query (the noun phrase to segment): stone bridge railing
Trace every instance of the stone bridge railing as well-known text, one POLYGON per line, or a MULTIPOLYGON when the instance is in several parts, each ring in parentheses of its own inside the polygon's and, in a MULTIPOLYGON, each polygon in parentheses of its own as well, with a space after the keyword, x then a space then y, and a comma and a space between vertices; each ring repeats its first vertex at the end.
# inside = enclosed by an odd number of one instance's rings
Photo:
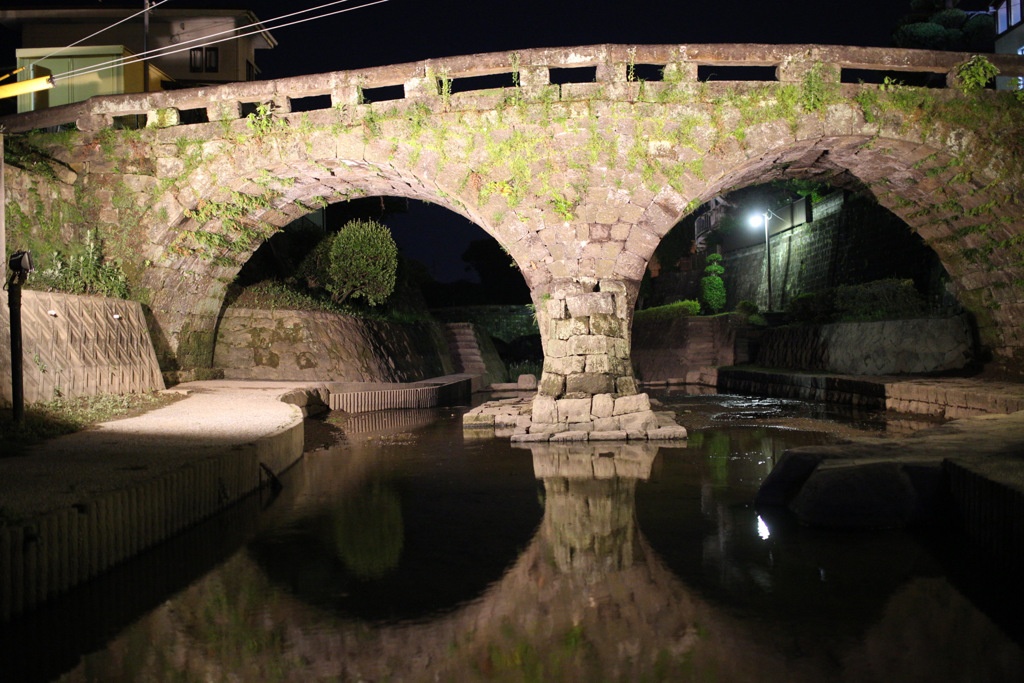
MULTIPOLYGON (((363 69, 161 92, 94 97, 85 101, 5 118, 1 123, 9 133, 74 123, 79 130, 92 131, 118 125, 118 118, 145 115, 149 126, 161 127, 242 118, 256 104, 271 104, 278 113, 290 113, 294 108, 306 111, 377 101, 438 96, 444 87, 457 94, 497 87, 492 77, 507 75, 507 83, 534 92, 554 83, 563 85, 563 97, 575 87, 583 95, 592 94, 592 86, 636 80, 701 81, 700 67, 762 67, 743 71, 736 79, 717 72, 713 77, 720 80, 796 82, 817 62, 833 66, 843 82, 857 82, 864 72, 944 75, 947 87, 955 83, 955 68, 970 58, 972 54, 900 49, 802 45, 747 45, 725 44, 673 45, 605 45, 551 48, 461 56, 363 69)), ((1024 76, 1024 58, 1011 55, 988 55, 1002 76, 1024 76)))

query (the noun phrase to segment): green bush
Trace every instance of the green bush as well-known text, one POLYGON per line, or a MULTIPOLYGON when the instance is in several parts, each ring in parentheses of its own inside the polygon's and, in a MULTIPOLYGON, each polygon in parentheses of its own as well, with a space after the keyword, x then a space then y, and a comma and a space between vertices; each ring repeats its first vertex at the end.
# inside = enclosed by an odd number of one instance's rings
POLYGON ((926 303, 915 288, 912 279, 884 279, 864 284, 837 287, 835 291, 835 318, 842 321, 896 319, 922 315, 926 310, 926 303))
POLYGON ((759 308, 756 303, 746 300, 742 300, 737 303, 735 311, 743 316, 748 317, 760 313, 759 308))
POLYGON ((682 300, 661 306, 640 310, 635 313, 634 322, 665 321, 669 321, 679 317, 689 317, 699 315, 701 307, 700 302, 693 300, 682 300))
POLYGON ((820 292, 804 294, 795 297, 789 304, 787 311, 794 322, 811 323, 828 322, 832 317, 834 310, 834 290, 826 290, 820 292))
POLYGON ((102 241, 96 237, 93 230, 87 232, 85 242, 77 250, 66 253, 58 251, 52 255, 50 266, 38 272, 35 278, 34 288, 42 287, 75 294, 87 294, 126 299, 130 293, 130 288, 125 275, 119 263, 105 261, 102 241))
POLYGON ((398 259, 397 247, 388 228, 374 221, 352 220, 347 223, 331 238, 328 256, 326 288, 339 304, 350 298, 364 297, 370 305, 379 305, 394 291, 398 259))
POLYGON ((963 10, 953 8, 939 11, 930 18, 931 22, 938 24, 948 29, 959 29, 966 23, 968 16, 963 10))
POLYGON ((724 282, 720 276, 726 269, 719 263, 722 259, 721 254, 709 254, 707 258, 707 264, 704 270, 706 274, 701 280, 700 293, 701 302, 705 308, 714 313, 721 311, 726 306, 726 292, 724 282))
POLYGON ((927 304, 909 279, 884 279, 867 283, 841 286, 831 289, 796 297, 790 302, 787 311, 794 322, 814 323, 867 321, 916 317, 927 313, 927 304))

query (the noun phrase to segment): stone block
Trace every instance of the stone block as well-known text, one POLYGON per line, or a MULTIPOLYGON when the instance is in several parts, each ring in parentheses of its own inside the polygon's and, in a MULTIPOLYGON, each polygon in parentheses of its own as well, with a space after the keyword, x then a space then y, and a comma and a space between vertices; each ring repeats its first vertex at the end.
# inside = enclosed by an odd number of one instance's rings
POLYGON ((567 318, 567 311, 565 301, 564 299, 553 298, 546 301, 545 308, 547 313, 553 320, 561 320, 567 318))
POLYGON ((592 421, 588 421, 584 422, 572 422, 568 424, 568 431, 584 431, 589 432, 593 430, 594 426, 592 421))
POLYGON ((653 429, 648 432, 648 440, 685 440, 688 436, 687 431, 683 426, 663 426, 653 429))
POLYGON ((603 418, 596 418, 593 422, 595 431, 616 431, 620 429, 621 424, 619 418, 615 417, 605 417, 603 418))
POLYGON ((557 415, 556 402, 553 397, 540 395, 534 399, 532 406, 532 421, 535 423, 553 423, 558 421, 557 415))
POLYGON ((520 390, 536 390, 538 386, 538 381, 535 375, 531 374, 522 374, 518 375, 516 384, 520 390))
POLYGON ((589 432, 585 431, 566 431, 553 434, 549 437, 551 442, 584 442, 588 440, 589 436, 589 432))
POLYGON ((612 416, 614 407, 614 399, 609 392, 604 394, 597 394, 593 396, 591 410, 592 415, 596 418, 608 418, 612 416))
MULTIPOLYGON (((548 358, 546 362, 546 368, 548 371, 567 376, 576 373, 582 373, 585 371, 586 357, 582 356, 573 356, 571 355, 558 358, 548 358)), ((569 388, 568 391, 573 391, 569 388)))
POLYGON ((570 315, 574 317, 587 317, 595 315, 613 315, 615 310, 614 300, 611 294, 607 292, 590 292, 581 294, 566 297, 566 304, 570 315))
POLYGON ((606 374, 583 372, 566 376, 566 392, 571 393, 578 392, 593 395, 605 393, 611 393, 615 384, 614 377, 606 374))
POLYGON ((546 355, 550 358, 556 358, 568 355, 568 346, 567 341, 555 338, 548 338, 546 345, 546 355))
POLYGON ((822 456, 815 453, 790 450, 784 453, 775 466, 763 482, 755 498, 756 505, 785 506, 793 499, 822 460, 822 456))
POLYGON ((610 352, 614 339, 610 337, 594 335, 580 335, 567 338, 568 348, 568 352, 573 355, 584 355, 605 354, 610 352))
POLYGON ((616 381, 616 387, 617 393, 624 395, 633 395, 637 393, 637 384, 635 378, 631 377, 619 377, 616 381))
POLYGON ((593 355, 582 357, 586 360, 584 371, 587 373, 610 374, 615 371, 613 360, 610 356, 603 354, 598 355, 593 355))
POLYGON ((589 437, 591 441, 626 441, 628 437, 626 430, 615 430, 599 431, 595 430, 590 433, 589 437))
POLYGON ((538 389, 541 395, 550 397, 559 396, 564 393, 565 385, 565 380, 564 376, 545 371, 542 375, 538 389))
POLYGON ((566 399, 559 399, 555 401, 557 413, 557 422, 563 423, 584 422, 589 422, 591 418, 591 398, 568 398, 566 399))
POLYGON ((488 413, 474 413, 470 412, 463 415, 463 427, 493 427, 495 423, 495 415, 488 413))
POLYGON ((627 396, 621 396, 614 401, 613 415, 622 415, 630 413, 635 413, 652 410, 649 398, 646 393, 641 393, 627 396))
POLYGON ((592 334, 601 335, 611 337, 621 337, 623 324, 621 320, 613 314, 597 314, 590 317, 590 330, 592 334))
POLYGON ((789 507, 803 524, 820 527, 869 529, 902 527, 913 520, 919 504, 918 495, 913 483, 901 465, 894 461, 839 466, 820 466, 813 471, 791 502, 789 507))
POLYGON ((657 419, 653 411, 647 410, 647 411, 631 413, 618 416, 620 428, 630 433, 637 432, 642 432, 645 439, 651 431, 658 429, 657 419))
MULTIPOLYGON (((589 326, 589 319, 573 317, 562 320, 557 320, 553 321, 554 337, 561 340, 568 340, 577 336, 585 335, 589 335, 590 331, 589 326)), ((576 353, 571 351, 569 353, 576 353)))
POLYGON ((561 423, 557 422, 553 423, 537 423, 535 422, 531 424, 530 431, 531 434, 553 434, 565 431, 568 429, 567 423, 561 423))

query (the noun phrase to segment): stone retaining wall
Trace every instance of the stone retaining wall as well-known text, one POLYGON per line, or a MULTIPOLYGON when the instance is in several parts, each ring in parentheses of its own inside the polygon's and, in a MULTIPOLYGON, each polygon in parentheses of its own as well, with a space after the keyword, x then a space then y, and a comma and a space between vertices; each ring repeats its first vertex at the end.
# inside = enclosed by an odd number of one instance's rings
POLYGON ((951 419, 988 414, 1008 414, 1024 410, 1024 384, 951 378, 902 380, 879 377, 872 378, 766 371, 741 368, 720 368, 717 373, 717 387, 720 392, 781 397, 843 404, 951 419))
POLYGON ((670 321, 634 321, 632 333, 632 360, 636 377, 646 384, 656 381, 686 377, 689 372, 701 368, 733 365, 747 359, 736 357, 737 328, 731 324, 728 316, 719 316, 714 318, 691 317, 680 317, 670 321))
MULTIPOLYGON (((29 403, 50 400, 58 396, 73 397, 103 393, 119 394, 148 392, 165 388, 142 309, 138 302, 112 298, 23 290, 21 311, 23 348, 24 398, 29 403)), ((7 306, 8 294, 4 292, 0 310, 0 403, 9 405, 12 400, 9 311, 7 306)))
POLYGON ((219 323, 214 361, 228 379, 254 379, 322 381, 405 382, 453 374, 454 370, 442 330, 436 323, 405 324, 363 319, 328 312, 231 308, 225 311, 219 323))
POLYGON ((972 360, 974 353, 972 329, 964 316, 868 322, 789 326, 767 330, 761 338, 756 363, 763 366, 858 375, 918 374, 963 368, 972 360))

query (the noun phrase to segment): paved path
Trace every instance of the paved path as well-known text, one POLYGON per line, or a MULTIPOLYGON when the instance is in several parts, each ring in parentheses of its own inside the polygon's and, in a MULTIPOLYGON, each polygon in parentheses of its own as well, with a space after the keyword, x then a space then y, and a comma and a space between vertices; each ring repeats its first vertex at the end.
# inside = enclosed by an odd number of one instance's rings
POLYGON ((0 458, 0 512, 9 519, 22 519, 69 506, 96 495, 141 483, 194 461, 205 459, 232 447, 254 442, 294 425, 303 418, 301 398, 307 390, 322 391, 325 385, 307 382, 269 382, 218 380, 180 384, 170 391, 189 391, 183 400, 138 416, 101 423, 89 429, 46 441, 32 448, 24 456, 0 458), (300 405, 281 402, 289 393, 300 405))

